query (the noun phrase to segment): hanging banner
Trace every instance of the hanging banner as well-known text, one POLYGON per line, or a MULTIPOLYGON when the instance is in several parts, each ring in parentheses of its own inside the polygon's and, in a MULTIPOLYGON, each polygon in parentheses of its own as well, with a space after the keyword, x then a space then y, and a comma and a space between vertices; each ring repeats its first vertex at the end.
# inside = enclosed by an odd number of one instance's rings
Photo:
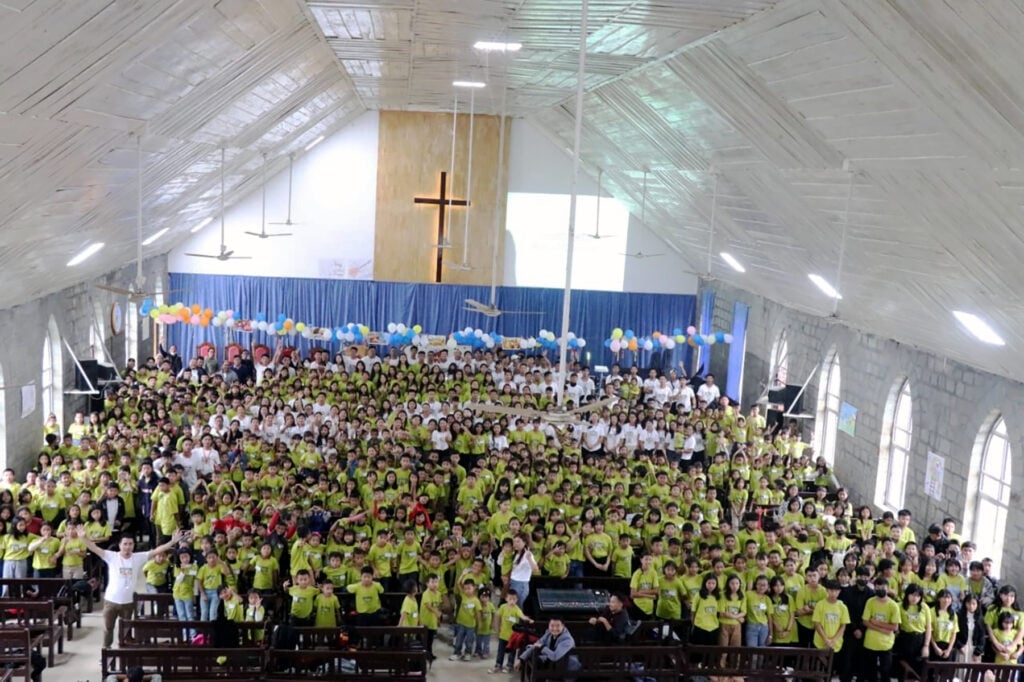
POLYGON ((933 452, 929 452, 927 458, 926 472, 925 477, 924 490, 925 494, 937 501, 941 501, 944 478, 945 458, 933 452))

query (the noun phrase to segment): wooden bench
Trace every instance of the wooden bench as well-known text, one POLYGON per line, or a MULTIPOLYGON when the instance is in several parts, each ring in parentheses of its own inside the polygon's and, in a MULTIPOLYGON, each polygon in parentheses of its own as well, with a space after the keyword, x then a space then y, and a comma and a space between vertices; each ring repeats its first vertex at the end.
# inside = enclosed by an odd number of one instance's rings
POLYGON ((923 679, 932 682, 953 682, 954 679, 958 679, 962 682, 985 682, 986 673, 991 673, 988 682, 1013 682, 1017 679, 1021 671, 1021 666, 1012 664, 939 662, 925 661, 923 679))
POLYGON ((531 658, 523 662, 521 669, 521 682, 535 682, 561 680, 568 678, 622 682, 631 682, 638 677, 649 677, 659 681, 672 682, 679 680, 682 663, 681 647, 668 646, 643 646, 624 645, 620 646, 578 646, 558 662, 552 664, 531 658), (568 671, 568 663, 573 656, 579 663, 579 670, 568 671))
MULTIPOLYGON (((69 641, 73 640, 73 627, 81 628, 82 620, 82 609, 81 602, 74 590, 74 580, 59 578, 10 578, 0 580, 0 589, 7 588, 7 598, 18 600, 52 600, 67 630, 67 637, 69 641)), ((91 612, 91 594, 86 590, 87 606, 91 612)))
POLYGON ((136 666, 142 667, 148 672, 161 674, 165 680, 182 680, 198 682, 225 679, 252 680, 262 679, 266 663, 266 652, 262 648, 168 647, 102 648, 101 680, 112 674, 124 674, 127 669, 136 666))
POLYGON ((47 658, 48 666, 52 668, 55 664, 55 652, 63 654, 65 631, 63 623, 58 619, 53 602, 47 601, 24 601, 2 600, 0 604, 0 626, 14 625, 15 627, 28 628, 33 636, 33 649, 37 646, 46 646, 48 651, 47 658))
POLYGON ((687 646, 682 648, 684 654, 682 674, 686 676, 699 675, 707 677, 744 677, 750 682, 781 682, 796 679, 831 682, 833 651, 791 647, 745 647, 687 646))
POLYGON ((377 680, 387 680, 391 682, 422 682, 426 680, 429 667, 429 657, 427 651, 363 650, 289 650, 271 649, 268 653, 268 665, 265 680, 294 680, 298 676, 306 675, 319 680, 345 682, 365 682, 377 680))
POLYGON ((28 629, 20 628, 5 627, 0 629, 0 682, 18 677, 23 678, 26 682, 30 682, 32 669, 31 660, 32 645, 31 634, 28 629))
MULTIPOLYGON (((203 635, 207 642, 212 642, 216 623, 211 621, 180 621, 168 619, 119 619, 118 644, 123 647, 155 647, 163 645, 174 647, 185 647, 192 644, 188 632, 194 632, 198 635, 203 635)), ((241 646, 253 648, 266 646, 265 633, 269 626, 265 623, 238 623, 241 646)))
POLYGON ((173 595, 169 593, 134 593, 133 597, 134 613, 134 619, 176 619, 173 595))
POLYGON ((347 646, 360 649, 399 650, 405 651, 426 650, 427 644, 427 629, 422 627, 383 627, 298 627, 293 629, 297 635, 299 650, 339 649, 343 636, 347 636, 347 646))

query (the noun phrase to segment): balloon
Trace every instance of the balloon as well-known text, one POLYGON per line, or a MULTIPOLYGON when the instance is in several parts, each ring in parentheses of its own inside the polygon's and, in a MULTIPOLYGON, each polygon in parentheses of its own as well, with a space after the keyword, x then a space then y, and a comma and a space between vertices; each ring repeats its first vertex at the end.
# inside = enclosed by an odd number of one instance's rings
POLYGON ((625 334, 624 334, 627 339, 631 340, 636 338, 635 332, 633 330, 629 329, 630 330, 626 330, 625 334))
POLYGON ((675 337, 675 342, 680 344, 685 342, 686 341, 686 337, 685 336, 681 334, 677 334, 675 337))
POLYGON ((614 340, 609 338, 604 340, 604 346, 607 348, 611 348, 611 346, 614 340))
POLYGON ((661 335, 662 334, 658 331, 656 331, 652 333, 652 338, 654 339, 658 339, 661 335))
POLYGON ((199 322, 202 327, 208 327, 210 323, 210 319, 208 317, 202 316, 204 317, 200 317, 200 321, 199 322))
POLYGON ((423 329, 421 325, 417 324, 412 327, 412 330, 416 336, 422 333, 423 329))
POLYGON ((723 341, 730 344, 732 343, 734 338, 732 334, 724 334, 723 337, 723 341))
POLYGON ((203 310, 203 316, 208 317, 208 318, 213 316, 213 312, 212 309, 207 308, 203 310))
POLYGON ((368 326, 361 324, 362 325, 358 325, 359 330, 362 335, 364 336, 368 335, 370 330, 368 326))
POLYGON ((304 328, 300 333, 302 337, 306 339, 310 339, 312 336, 312 331, 309 327, 304 327, 304 328))
POLYGON ((192 314, 197 315, 200 313, 201 309, 199 305, 197 304, 192 304, 191 308, 190 309, 192 314))
POLYGON ((725 336, 723 332, 716 332, 714 335, 715 340, 717 343, 721 343, 725 341, 725 336))
POLYGON ((692 337, 688 337, 686 341, 686 342, 690 347, 694 347, 694 349, 697 345, 694 338, 692 337))
POLYGON ((704 346, 704 340, 703 336, 697 335, 691 337, 691 340, 695 346, 704 346))
POLYGON ((199 324, 200 318, 198 314, 193 314, 190 318, 190 323, 194 325, 199 324))
POLYGON ((638 351, 638 343, 635 337, 628 339, 628 349, 632 351, 638 351))
POLYGON ((648 339, 644 344, 644 350, 649 351, 653 350, 654 345, 652 340, 648 339))
POLYGON ((257 314, 256 318, 257 322, 265 322, 267 318, 266 314, 262 312, 261 312, 257 314))
POLYGON ((161 317, 161 312, 157 309, 151 309, 148 314, 153 319, 157 319, 161 317))
POLYGON ((696 327, 692 325, 691 325, 687 327, 686 332, 687 336, 692 336, 696 334, 696 327))
POLYGON ((397 326, 395 323, 391 322, 392 323, 388 323, 387 328, 388 333, 393 334, 397 331, 397 326))
POLYGON ((459 345, 454 336, 453 336, 448 339, 448 340, 446 344, 449 349, 453 349, 457 347, 459 345))
POLYGON ((576 339, 569 339, 567 344, 569 348, 575 349, 578 348, 578 343, 576 339))
POLYGON ((672 334, 673 337, 682 336, 683 332, 681 328, 674 328, 672 334))
POLYGON ((623 335, 623 330, 620 328, 616 328, 612 330, 611 337, 614 340, 621 339, 623 335))
POLYGON ((586 340, 582 338, 578 338, 577 340, 579 348, 584 348, 586 345, 586 340))
MULTIPOLYGON (((220 318, 216 317, 215 316, 212 320, 212 322, 213 326, 218 327, 222 326, 223 322, 220 318)), ((206 321, 209 322, 211 321, 206 321)))
POLYGON ((473 335, 477 338, 482 338, 483 334, 482 330, 478 329, 476 329, 473 333, 473 335))
POLYGON ((663 347, 668 350, 672 350, 675 347, 676 343, 673 338, 667 336, 661 339, 663 347))
POLYGON ((295 325, 295 328, 297 332, 301 333, 306 330, 306 325, 302 322, 300 322, 295 325))
POLYGON ((715 345, 717 340, 715 335, 707 335, 705 338, 706 343, 710 346, 715 345))
POLYGON ((228 328, 234 328, 236 324, 236 320, 232 317, 228 317, 224 322, 224 326, 228 328))

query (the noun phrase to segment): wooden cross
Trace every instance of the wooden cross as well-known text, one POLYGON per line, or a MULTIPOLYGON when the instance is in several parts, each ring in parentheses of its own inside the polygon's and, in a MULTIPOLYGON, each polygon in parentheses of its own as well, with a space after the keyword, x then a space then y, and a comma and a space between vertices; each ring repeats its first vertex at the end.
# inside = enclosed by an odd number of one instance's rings
POLYGON ((443 253, 446 221, 447 207, 466 207, 470 205, 470 201, 450 198, 447 194, 447 172, 443 171, 440 174, 440 193, 438 197, 414 197, 414 204, 438 205, 437 232, 438 245, 437 243, 435 282, 440 283, 442 279, 443 253))

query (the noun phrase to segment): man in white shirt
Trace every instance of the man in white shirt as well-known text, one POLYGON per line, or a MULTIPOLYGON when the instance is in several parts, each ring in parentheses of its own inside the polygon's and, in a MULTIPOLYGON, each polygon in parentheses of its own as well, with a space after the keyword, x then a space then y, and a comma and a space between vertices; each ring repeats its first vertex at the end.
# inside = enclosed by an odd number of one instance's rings
POLYGON ((142 572, 142 568, 152 553, 171 551, 181 541, 188 542, 191 538, 191 532, 182 533, 180 529, 175 530, 170 541, 147 552, 134 553, 134 539, 127 535, 121 538, 118 551, 104 550, 99 547, 83 532, 73 528, 68 531, 70 539, 80 534, 86 548, 107 564, 108 574, 103 607, 104 633, 104 647, 112 647, 117 618, 131 619, 134 609, 133 598, 142 572))
POLYGON ((604 438, 607 433, 607 427, 600 420, 599 415, 592 413, 588 424, 582 427, 583 429, 581 441, 581 447, 584 453, 597 454, 601 453, 604 442, 604 438))
POLYGON ((696 394, 698 399, 704 401, 707 406, 711 406, 717 403, 720 396, 720 391, 716 384, 714 375, 709 373, 705 378, 705 383, 701 385, 696 394))
POLYGON ((696 405, 696 396, 693 389, 686 380, 681 380, 681 384, 678 393, 677 402, 682 408, 683 414, 690 414, 696 405))

